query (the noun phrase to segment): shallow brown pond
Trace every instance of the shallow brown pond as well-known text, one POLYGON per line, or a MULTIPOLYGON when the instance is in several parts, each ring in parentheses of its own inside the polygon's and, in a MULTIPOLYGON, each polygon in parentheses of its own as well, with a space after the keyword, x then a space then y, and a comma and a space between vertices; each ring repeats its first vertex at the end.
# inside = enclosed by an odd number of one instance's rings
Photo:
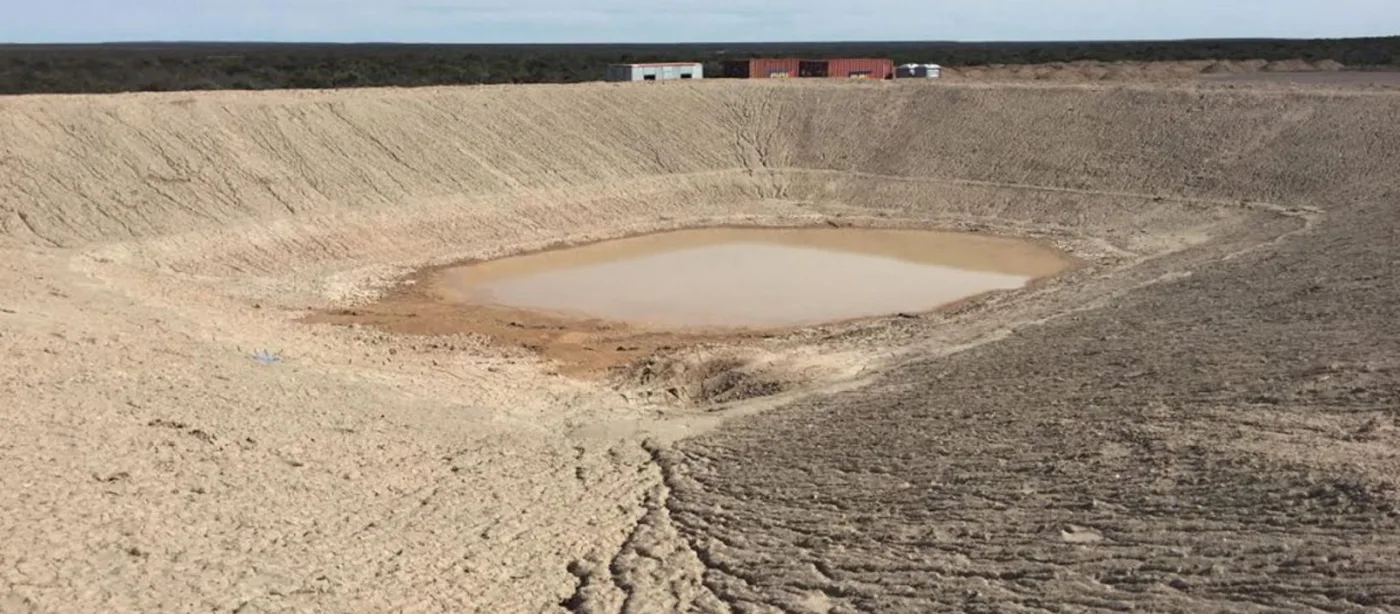
POLYGON ((741 343, 815 324, 900 313, 929 311, 992 290, 1018 288, 1071 267, 1071 259, 1048 246, 1008 238, 967 233, 822 227, 781 229, 721 228, 668 232, 533 253, 491 261, 422 270, 378 302, 353 309, 330 310, 308 316, 307 322, 368 325, 399 334, 436 336, 466 333, 487 336, 503 347, 521 348, 554 361, 564 373, 582 376, 600 375, 656 353, 700 343, 741 343))
POLYGON ((738 229, 725 228, 682 231, 642 236, 520 256, 443 270, 440 288, 447 297, 460 301, 543 311, 567 317, 594 318, 669 328, 704 327, 789 327, 907 312, 925 311, 989 291, 1020 288, 1033 279, 1062 271, 1069 263, 1061 254, 1044 246, 1006 238, 944 232, 854 228, 738 229))

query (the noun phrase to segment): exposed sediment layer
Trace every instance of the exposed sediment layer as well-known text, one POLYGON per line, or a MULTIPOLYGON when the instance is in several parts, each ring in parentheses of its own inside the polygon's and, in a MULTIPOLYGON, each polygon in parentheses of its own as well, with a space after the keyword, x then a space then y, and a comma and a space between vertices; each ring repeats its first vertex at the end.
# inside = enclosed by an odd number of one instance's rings
POLYGON ((1048 600, 1101 608, 1130 602, 1156 610, 1400 605, 1393 501, 1397 341, 1394 275, 1400 95, 1338 90, 761 82, 0 98, 0 384, 7 427, 0 432, 0 610, 448 610, 459 611, 777 608, 818 611, 1033 607, 1048 600), (983 299, 952 313, 798 332, 734 354, 714 346, 644 362, 605 388, 559 376, 528 352, 499 348, 478 337, 411 338, 296 322, 311 309, 359 305, 414 268, 656 230, 722 224, 815 224, 976 229, 1048 240, 1090 263, 1053 284, 983 299))

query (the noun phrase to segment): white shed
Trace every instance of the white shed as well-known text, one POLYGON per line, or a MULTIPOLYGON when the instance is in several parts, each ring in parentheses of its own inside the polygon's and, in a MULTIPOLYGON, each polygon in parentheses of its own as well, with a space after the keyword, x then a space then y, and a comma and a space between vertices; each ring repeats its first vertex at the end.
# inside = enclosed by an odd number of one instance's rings
POLYGON ((911 63, 898 66, 896 72, 896 78, 913 78, 936 79, 941 78, 941 66, 937 64, 926 63, 924 64, 911 63))
POLYGON ((606 81, 646 81, 692 79, 703 79, 703 67, 702 63, 687 62, 680 63, 613 64, 608 68, 605 77, 606 81))

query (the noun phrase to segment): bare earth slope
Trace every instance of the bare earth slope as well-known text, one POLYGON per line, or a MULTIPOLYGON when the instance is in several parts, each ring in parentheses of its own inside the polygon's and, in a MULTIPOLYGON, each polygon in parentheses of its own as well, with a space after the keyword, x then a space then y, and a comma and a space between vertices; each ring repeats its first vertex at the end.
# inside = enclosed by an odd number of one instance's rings
POLYGON ((1400 96, 1385 92, 1130 86, 720 83, 601 86, 0 98, 0 399, 0 611, 909 611, 1143 607, 1156 611, 1400 608, 1397 472, 1396 256, 1400 96), (713 348, 737 378, 783 394, 657 395, 663 389, 709 390, 704 352, 656 357, 669 379, 570 380, 529 353, 475 337, 417 338, 297 322, 312 309, 356 305, 413 267, 639 232, 701 225, 817 223, 978 229, 1048 240, 1084 260, 1085 268, 1042 287, 989 297, 955 312, 823 328, 741 349, 713 348))
POLYGON ((1351 611, 1400 608, 1400 461, 1397 457, 1397 294, 1392 246, 1399 237, 1392 204, 1369 203, 1329 218, 1316 232, 1269 251, 1198 269, 1183 279, 1133 293, 1111 307, 1020 330, 1010 339, 949 358, 905 365, 859 391, 819 398, 739 423, 663 457, 673 490, 669 510, 706 564, 705 584, 728 604, 801 611, 812 602, 834 611, 988 611, 1139 607, 1154 611, 1351 611))

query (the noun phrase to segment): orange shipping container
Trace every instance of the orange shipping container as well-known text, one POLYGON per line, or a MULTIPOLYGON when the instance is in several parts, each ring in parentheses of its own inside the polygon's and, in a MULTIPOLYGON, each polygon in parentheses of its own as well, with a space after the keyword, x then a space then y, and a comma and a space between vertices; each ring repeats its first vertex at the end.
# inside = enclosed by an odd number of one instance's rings
POLYGON ((749 60, 733 61, 725 62, 723 66, 723 76, 730 78, 753 78, 757 79, 770 78, 795 78, 799 76, 799 69, 800 61, 796 59, 779 59, 755 58, 749 60))
POLYGON ((832 59, 828 61, 828 76, 834 78, 849 78, 890 79, 894 77, 894 65, 891 59, 832 59))

